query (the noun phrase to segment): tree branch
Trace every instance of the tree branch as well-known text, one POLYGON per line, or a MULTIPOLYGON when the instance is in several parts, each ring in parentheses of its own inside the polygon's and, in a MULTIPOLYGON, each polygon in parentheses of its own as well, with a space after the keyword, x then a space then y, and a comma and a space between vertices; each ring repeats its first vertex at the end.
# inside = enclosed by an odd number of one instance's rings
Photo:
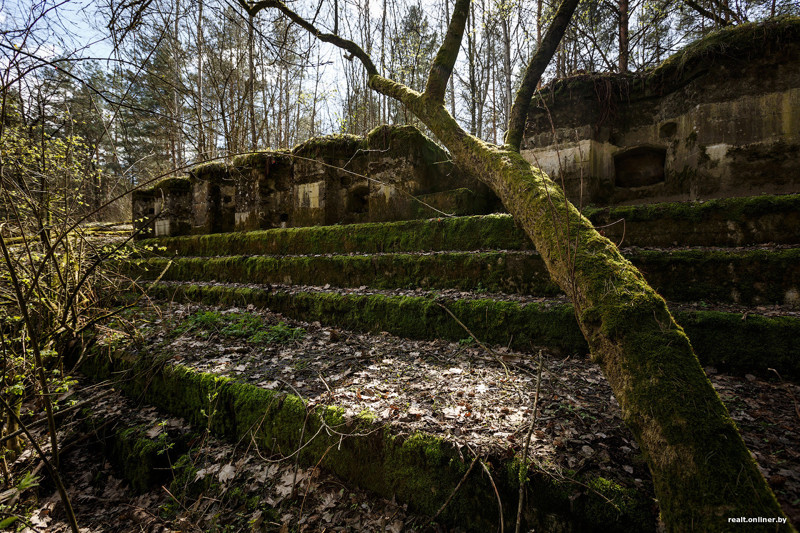
POLYGON ((376 74, 368 79, 368 86, 372 89, 381 94, 391 97, 407 106, 413 113, 421 102, 422 95, 403 84, 376 74))
POLYGON ((452 74, 453 68, 459 52, 469 11, 470 0, 456 0, 456 4, 443 42, 431 67, 423 96, 439 103, 443 103, 447 84, 452 74))
MULTIPOLYGON (((264 8, 276 8, 293 21, 320 40, 334 45, 344 50, 359 59, 367 71, 369 87, 378 92, 395 99, 407 106, 410 110, 419 109, 422 95, 403 84, 384 77, 378 73, 377 69, 370 57, 360 46, 353 42, 333 34, 324 33, 290 9, 279 0, 264 0, 251 4, 245 0, 238 0, 240 4, 252 17, 264 8)), ((469 0, 458 0, 464 1, 469 5, 469 0)))
POLYGON ((507 148, 515 151, 519 151, 532 98, 540 79, 556 50, 562 38, 580 0, 563 0, 553 20, 544 37, 540 46, 532 58, 527 68, 520 88, 517 93, 511 112, 505 143, 507 148))
POLYGON ((723 27, 728 24, 718 15, 707 10, 692 0, 684 0, 684 3, 702 16, 706 18, 723 27))
POLYGON ((377 69, 369 56, 362 48, 352 41, 343 38, 333 33, 325 33, 296 13, 279 0, 263 0, 252 4, 244 0, 238 0, 240 5, 246 10, 249 15, 254 16, 263 9, 270 8, 276 8, 292 21, 313 35, 321 41, 332 44, 350 53, 350 55, 358 58, 364 66, 369 77, 378 75, 377 69))

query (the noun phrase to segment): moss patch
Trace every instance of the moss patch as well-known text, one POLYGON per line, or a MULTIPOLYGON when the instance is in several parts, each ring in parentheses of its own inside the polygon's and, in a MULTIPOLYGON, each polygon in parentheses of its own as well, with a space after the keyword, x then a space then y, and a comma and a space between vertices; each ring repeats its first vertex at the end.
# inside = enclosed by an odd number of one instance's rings
MULTIPOLYGON (((542 261, 534 254, 487 252, 483 253, 459 253, 428 255, 393 254, 370 256, 327 256, 315 257, 235 256, 208 258, 174 258, 170 268, 162 279, 181 281, 212 281, 262 283, 282 283, 300 285, 316 285, 327 284, 340 287, 358 287, 364 285, 376 288, 415 288, 472 290, 476 289, 497 292, 548 295, 559 294, 559 289, 551 281, 542 261)), ((152 259, 130 264, 130 273, 153 279, 160 274, 170 260, 164 259, 152 259)))
MULTIPOLYGON (((435 302, 426 298, 376 295, 360 296, 325 293, 289 293, 256 289, 215 286, 184 285, 178 286, 157 284, 152 291, 153 297, 171 300, 201 302, 214 305, 254 305, 268 308, 299 320, 318 321, 352 330, 376 332, 385 331, 402 336, 419 339, 441 338, 456 341, 465 337, 465 331, 435 302)), ((795 317, 772 318, 734 313, 701 312, 678 312, 674 315, 689 337, 702 364, 737 373, 759 373, 765 375, 773 367, 786 376, 800 376, 800 362, 795 355, 800 352, 800 319, 795 317)), ((587 353, 588 347, 576 323, 572 305, 522 304, 489 300, 460 300, 444 303, 481 340, 490 344, 507 345, 520 350, 530 350, 532 346, 543 346, 566 353, 587 353)), ((616 326, 609 322, 604 327, 613 329, 618 326, 627 329, 631 319, 623 311, 616 326)))
POLYGON ((689 77, 695 69, 707 70, 711 65, 739 65, 755 58, 760 58, 789 47, 796 47, 800 39, 800 17, 792 16, 782 16, 762 22, 733 25, 713 32, 694 42, 667 59, 646 76, 647 83, 662 86, 667 83, 675 84, 689 77))
MULTIPOLYGON (((261 448, 288 454, 304 444, 299 461, 305 465, 320 464, 341 477, 389 498, 396 497, 419 512, 433 514, 450 495, 469 467, 453 444, 429 434, 395 435, 390 428, 376 429, 366 417, 344 420, 339 409, 325 406, 309 407, 299 397, 263 389, 172 365, 165 365, 149 357, 120 352, 96 354, 85 362, 81 369, 95 379, 105 379, 115 374, 133 378, 120 380, 119 385, 126 394, 141 398, 171 413, 234 441, 245 439, 261 448), (343 436, 321 431, 314 440, 307 440, 324 425, 334 429, 343 436)), ((592 531, 652 531, 655 525, 648 496, 636 493, 583 491, 584 486, 603 485, 603 481, 592 477, 578 478, 579 484, 558 483, 542 472, 531 472, 536 497, 529 498, 525 516, 534 524, 540 516, 556 517, 558 524, 569 529, 592 531), (596 516, 604 516, 604 522, 596 522, 596 516)), ((494 490, 486 477, 475 472, 460 489, 441 516, 442 521, 474 531, 488 531, 496 528, 497 510, 486 502, 494 501, 494 490)), ((503 501, 513 501, 518 487, 515 476, 500 476, 505 459, 494 457, 489 459, 496 467, 495 481, 503 501)), ((506 505, 506 522, 513 521, 514 506, 506 505)), ((188 471, 183 477, 190 479, 193 473, 188 471)))
POLYGON ((189 176, 171 176, 162 179, 152 186, 152 190, 188 191, 191 186, 191 180, 189 176))
MULTIPOLYGON (((427 250, 463 250, 496 249, 527 250, 532 248, 531 242, 509 215, 487 215, 467 217, 444 217, 426 220, 266 230, 244 233, 203 235, 158 239, 157 243, 167 247, 169 252, 181 255, 208 256, 237 254, 244 250, 251 254, 299 254, 399 252, 427 250)), ((800 223, 800 194, 726 199, 697 203, 669 203, 584 210, 586 215, 608 238, 627 246, 671 246, 675 243, 691 246, 735 246, 763 242, 791 244, 800 243, 800 235, 795 229, 800 223)))
POLYGON ((202 181, 208 181, 214 183, 220 183, 226 180, 230 180, 230 176, 228 166, 222 161, 215 161, 211 162, 200 164, 191 169, 190 174, 194 179, 202 181))
MULTIPOLYGON (((162 279, 177 281, 213 281, 270 284, 318 285, 327 284, 338 287, 358 287, 363 285, 380 289, 411 288, 474 290, 543 296, 561 294, 560 290, 551 280, 540 257, 536 253, 482 252, 478 253, 445 253, 433 255, 388 254, 384 255, 301 257, 243 256, 155 259, 128 263, 130 274, 152 280, 161 273, 171 260, 172 265, 162 279)), ((696 250, 658 251, 635 251, 625 255, 642 272, 650 285, 670 301, 702 301, 733 302, 747 305, 766 304, 797 304, 790 297, 800 291, 800 249, 778 250, 756 250, 736 252, 696 250)))

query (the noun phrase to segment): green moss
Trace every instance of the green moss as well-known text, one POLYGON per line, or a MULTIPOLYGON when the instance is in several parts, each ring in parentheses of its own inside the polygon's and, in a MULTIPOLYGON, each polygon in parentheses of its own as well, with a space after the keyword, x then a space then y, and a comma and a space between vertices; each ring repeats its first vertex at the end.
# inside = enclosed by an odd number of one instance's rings
POLYGON ((800 210, 800 194, 788 194, 786 195, 767 195, 736 198, 717 199, 699 202, 656 203, 652 204, 594 209, 586 209, 584 214, 593 222, 602 216, 603 220, 624 218, 628 222, 660 220, 666 224, 679 220, 684 220, 699 223, 719 218, 735 222, 747 222, 750 218, 778 213, 790 213, 800 210))
POLYGON ((348 134, 337 134, 312 138, 296 146, 292 151, 292 155, 314 159, 319 158, 338 159, 342 158, 349 159, 359 149, 365 148, 364 138, 348 134))
POLYGON ((231 164, 235 167, 244 168, 262 168, 272 164, 279 160, 287 159, 291 156, 288 150, 277 150, 275 151, 266 151, 254 152, 246 154, 242 154, 234 157, 231 164))
POLYGON ((191 180, 189 176, 171 176, 162 179, 153 185, 152 190, 176 191, 180 191, 184 190, 188 191, 191 186, 191 180))
POLYGON ((598 497, 590 498, 586 505, 586 513, 597 523, 612 523, 618 520, 621 516, 630 517, 637 517, 638 522, 644 526, 650 523, 651 518, 642 504, 640 493, 631 488, 624 487, 613 481, 599 477, 586 480, 586 486, 598 497), (614 504, 608 505, 601 502, 606 499, 614 504))
POLYGON ((598 86, 608 95, 624 95, 625 99, 641 98, 642 94, 663 94, 675 89, 701 71, 705 72, 714 67, 740 67, 751 60, 777 54, 788 49, 797 49, 797 44, 800 40, 800 16, 781 16, 766 21, 734 25, 712 32, 669 57, 651 71, 640 74, 585 74, 556 80, 543 90, 540 97, 552 102, 565 101, 597 100, 598 86))
POLYGON ((104 448, 104 452, 114 466, 129 483, 135 491, 143 492, 168 481, 171 475, 171 466, 187 448, 188 444, 192 437, 189 433, 172 431, 167 428, 162 428, 162 432, 154 438, 148 436, 151 426, 141 426, 125 427, 123 422, 110 426, 103 424, 103 420, 96 420, 90 412, 87 424, 100 427, 100 441, 104 448))
POLYGON ((760 58, 779 49, 797 45, 800 40, 800 17, 784 16, 760 22, 732 25, 713 32, 687 46, 682 50, 671 56, 647 75, 648 81, 662 83, 666 80, 674 80, 684 77, 695 68, 707 69, 713 64, 742 64, 753 58, 760 58))
MULTIPOLYGON (((299 285, 328 284, 341 287, 355 287, 366 285, 376 288, 394 288, 417 287, 433 289, 449 289, 472 290, 479 282, 486 291, 547 295, 559 294, 559 290, 550 280, 543 263, 536 254, 488 253, 458 253, 421 256, 415 255, 390 254, 377 256, 261 257, 232 256, 215 258, 176 258, 162 279, 188 281, 218 281, 235 282, 246 280, 251 283, 289 283, 299 285)), ((151 259, 145 262, 129 263, 128 273, 152 279, 161 274, 169 261, 165 259, 151 259)))
MULTIPOLYGON (((198 256, 231 255, 246 249, 250 254, 305 254, 397 252, 419 251, 500 249, 505 250, 528 250, 533 248, 529 238, 516 226, 510 215, 486 215, 396 222, 265 230, 243 233, 200 235, 147 240, 142 243, 167 246, 169 253, 198 256)), ((612 240, 620 241, 624 233, 626 246, 672 246, 674 242, 695 246, 736 246, 756 242, 799 243, 800 237, 793 227, 794 222, 800 223, 800 194, 735 198, 703 202, 654 204, 586 210, 585 214, 595 225, 604 226, 625 218, 625 224, 619 223, 602 229, 612 240), (784 218, 784 224, 776 223, 778 215, 784 218)))
MULTIPOLYGON (((171 260, 172 264, 162 279, 177 281, 211 281, 273 284, 316 285, 327 284, 338 287, 367 286, 378 289, 412 288, 474 290, 479 287, 484 291, 549 296, 562 293, 552 281, 539 255, 534 253, 485 252, 481 253, 443 253, 432 255, 389 254, 373 256, 364 255, 303 257, 243 256, 204 258, 153 259, 127 263, 126 272, 149 280, 159 276, 171 260)), ((800 288, 800 250, 788 249, 775 251, 759 249, 733 252, 720 250, 632 251, 625 255, 645 276, 649 284, 670 301, 708 301, 747 304, 784 303, 787 293, 800 288)))
MULTIPOLYGON (((394 434, 388 426, 378 431, 366 415, 347 422, 340 408, 321 406, 311 407, 296 396, 266 390, 178 367, 156 365, 157 370, 148 374, 141 372, 141 367, 152 367, 155 361, 144 362, 142 358, 132 358, 121 352, 104 358, 99 366, 91 364, 85 368, 92 377, 102 379, 108 373, 95 371, 102 367, 119 373, 127 371, 132 379, 120 381, 119 385, 127 394, 136 395, 161 408, 236 442, 246 439, 264 449, 288 454, 305 444, 299 456, 302 464, 319 464, 340 476, 387 497, 394 497, 408 504, 418 512, 433 514, 442 505, 465 474, 469 465, 452 443, 429 434, 418 433, 405 437, 394 434), (200 407, 208 402, 200 398, 213 398, 215 413, 210 426, 200 407), (345 437, 319 430, 323 420, 345 437), (351 433, 362 434, 357 437, 347 437, 351 433)), ((496 528, 496 509, 485 502, 495 502, 494 487, 476 468, 444 511, 441 519, 448 523, 460 525, 470 531, 485 531, 496 528)), ((580 486, 553 489, 545 485, 540 497, 530 499, 525 516, 558 515, 561 522, 589 531, 597 527, 590 519, 571 509, 573 500, 582 501, 580 486)), ((209 477, 199 482, 190 455, 186 454, 174 461, 172 492, 189 501, 201 493, 213 492, 209 477)), ((605 531, 630 531, 634 524, 623 513, 613 521, 602 524, 605 531)), ((504 501, 511 501, 517 489, 496 477, 495 484, 504 501)), ((641 509, 632 505, 632 514, 649 509, 644 496, 641 509)), ((651 530, 654 526, 652 514, 648 525, 638 531, 651 530)), ((506 510, 506 520, 513 520, 514 508, 506 510)), ((245 503, 244 494, 228 495, 245 503)), ((504 459, 492 458, 493 463, 502 464, 504 459)), ((604 512, 610 516, 613 504, 604 512)))
POLYGON ((190 170, 190 174, 195 181, 205 181, 219 184, 225 181, 231 181, 231 178, 228 166, 222 161, 214 161, 197 165, 190 170))
POLYGON ((657 251, 638 251, 628 256, 634 265, 642 271, 650 285, 670 301, 704 301, 733 302, 748 305, 778 304, 793 303, 786 300, 786 293, 800 289, 800 249, 771 250, 759 249, 755 250, 731 252, 716 250, 684 250, 668 253, 657 251))
MULTIPOLYGON (((465 337, 464 330, 432 300, 424 298, 374 295, 360 296, 325 293, 289 293, 253 289, 189 285, 179 286, 155 285, 152 297, 201 302, 217 305, 253 305, 265 307, 298 319, 320 322, 358 331, 389 332, 398 335, 420 339, 440 338, 457 341, 465 337)), ((769 368, 775 368, 787 376, 800 376, 800 364, 794 354, 800 352, 800 319, 793 317, 761 317, 749 315, 744 319, 740 313, 700 312, 676 312, 677 318, 691 339, 701 362, 738 373, 752 372, 766 374, 769 368)), ((510 345, 513 349, 530 350, 531 346, 543 346, 567 353, 587 353, 587 345, 575 321, 573 307, 568 305, 530 304, 526 305, 490 300, 462 300, 444 303, 483 342, 500 345, 510 345)), ((639 323, 641 317, 632 316, 633 305, 625 304, 604 326, 608 332, 627 331, 639 323)), ((657 298, 648 303, 659 316, 663 311, 661 300, 657 298)), ((595 322, 596 310, 585 310, 583 320, 589 324, 595 322)), ((607 283, 598 275, 598 283, 613 291, 613 280, 607 283)))

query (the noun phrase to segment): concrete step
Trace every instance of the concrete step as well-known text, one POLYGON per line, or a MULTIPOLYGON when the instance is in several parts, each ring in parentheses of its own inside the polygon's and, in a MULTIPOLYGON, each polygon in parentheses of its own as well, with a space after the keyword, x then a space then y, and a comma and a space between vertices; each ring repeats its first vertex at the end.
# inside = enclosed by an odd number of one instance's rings
MULTIPOLYGON (((466 217, 448 217, 411 221, 265 230, 245 233, 228 233, 144 240, 144 245, 165 246, 169 253, 194 256, 208 256, 242 254, 328 254, 454 250, 464 251, 493 249, 512 250, 531 250, 531 243, 508 215, 485 215, 466 217)), ((741 246, 761 243, 800 244, 800 194, 733 198, 690 203, 672 203, 584 209, 585 214, 609 239, 621 246, 658 247, 685 246, 741 246)))
MULTIPOLYGON (((456 252, 401 254, 290 256, 247 256, 154 258, 133 263, 129 273, 147 279, 155 279, 171 263, 162 279, 180 281, 306 285, 330 285, 336 287, 369 287, 381 289, 409 288, 473 290, 543 296, 560 294, 559 288, 552 282, 538 253, 529 251, 494 251, 490 252, 456 252)), ((748 305, 778 304, 800 307, 800 248, 769 249, 763 248, 741 248, 737 249, 678 249, 656 250, 627 249, 624 255, 644 273, 649 283, 669 301, 709 301, 730 302, 748 305)))
MULTIPOLYGON (((437 522, 471 531, 498 530, 497 497, 501 500, 506 527, 514 523, 521 452, 529 422, 529 403, 536 386, 537 363, 532 355, 498 350, 510 372, 477 345, 439 340, 416 341, 385 334, 364 334, 291 319, 267 310, 172 303, 162 305, 157 315, 149 307, 134 307, 125 318, 142 326, 136 342, 125 345, 113 328, 98 339, 96 352, 86 359, 81 369, 95 380, 110 379, 139 405, 144 401, 191 422, 200 433, 206 430, 239 445, 237 454, 213 454, 209 463, 196 463, 208 450, 191 452, 191 462, 174 457, 175 479, 169 490, 224 498, 228 485, 221 481, 221 493, 214 489, 223 463, 247 466, 235 472, 243 487, 258 487, 258 506, 271 514, 270 484, 279 484, 283 471, 254 484, 261 464, 288 459, 290 480, 294 464, 324 468, 340 477, 335 490, 355 484, 431 517, 452 494, 437 522), (300 329, 304 334, 280 341, 263 334, 273 328, 300 329), (245 460, 242 452, 260 456, 245 460), (205 480, 197 473, 207 468, 205 480)), ((545 371, 535 432, 529 453, 528 490, 523 515, 527 527, 540 531, 653 531, 658 527, 648 471, 598 366, 582 358, 560 357, 544 352, 545 371)), ((798 433, 793 431, 794 405, 785 398, 798 388, 789 381, 734 376, 712 371, 708 374, 788 514, 796 508, 796 491, 787 480, 798 467, 798 433)), ((171 444, 173 430, 157 443, 150 440, 161 424, 152 420, 133 424, 108 436, 138 453, 142 465, 120 465, 134 469, 127 476, 135 480, 171 444)))
MULTIPOLYGON (((300 320, 314 321, 358 331, 375 332, 383 331, 414 339, 437 339, 460 340, 471 336, 453 317, 457 317, 481 342, 524 350, 539 346, 564 354, 586 354, 587 346, 575 320, 573 308, 562 298, 537 298, 456 292, 447 296, 427 295, 416 291, 339 290, 316 287, 279 286, 267 287, 251 284, 161 282, 152 286, 150 295, 168 301, 201 302, 206 304, 266 308, 300 320)), ((701 363, 736 373, 766 374, 772 367, 785 376, 800 376, 800 312, 784 308, 756 308, 729 306, 724 310, 693 306, 683 308, 673 305, 670 309, 691 340, 701 363)))
MULTIPOLYGON (((115 378, 95 384, 81 378, 77 395, 79 399, 89 398, 89 391, 102 391, 102 398, 91 400, 91 408, 82 412, 87 418, 78 423, 81 433, 94 435, 87 444, 64 455, 65 482, 71 489, 78 522, 83 524, 96 514, 98 503, 109 506, 103 510, 107 524, 114 523, 114 528, 92 531, 185 531, 188 522, 194 531, 270 531, 278 528, 255 527, 259 523, 301 523, 309 531, 319 531, 345 523, 378 523, 382 517, 393 516, 389 523, 410 525, 430 522, 430 517, 415 515, 387 499, 363 490, 305 461, 298 465, 293 458, 229 441, 234 435, 219 432, 216 438, 203 423, 192 427, 186 419, 143 402, 140 397, 125 398, 120 388, 129 393, 135 386, 121 383, 115 378), (136 503, 137 513, 131 513, 131 503, 136 503), (95 475, 83 477, 89 469, 95 475)), ((148 378, 141 374, 131 376, 139 388, 148 378)), ((67 525, 49 523, 50 531, 64 531, 67 525)), ((97 378, 97 365, 85 367, 97 378)))
MULTIPOLYGON (((479 437, 461 439, 438 428, 436 422, 428 422, 434 433, 416 425, 417 416, 383 418, 379 411, 365 408, 353 414, 354 403, 346 400, 348 391, 323 367, 304 360, 302 368, 320 368, 338 394, 312 396, 286 372, 254 369, 234 376, 220 371, 212 344, 193 350, 193 360, 177 357, 168 344, 158 341, 160 333, 139 348, 114 349, 100 341, 101 349, 82 364, 82 371, 96 380, 112 379, 129 397, 146 402, 217 435, 267 455, 287 457, 303 466, 324 468, 348 482, 408 505, 412 510, 432 517, 443 506, 438 522, 476 532, 494 531, 499 524, 497 498, 501 500, 505 524, 514 524, 520 475, 519 449, 524 433, 515 438, 515 445, 508 438, 523 419, 526 401, 510 403, 514 418, 494 409, 507 420, 497 422, 503 431, 483 428, 480 448, 470 447, 479 437), (472 464, 477 453, 484 463, 472 464)), ((565 443, 571 454, 582 458, 580 470, 555 468, 543 460, 544 466, 531 465, 527 473, 529 494, 522 512, 527 529, 549 531, 655 532, 656 520, 646 468, 637 462, 635 476, 620 467, 634 460, 632 438, 617 415, 613 426, 604 426, 607 445, 595 444, 598 453, 579 455, 584 444, 576 438, 565 443), (610 455, 599 451, 620 443, 631 444, 618 469, 609 467, 610 455)), ((501 387, 531 393, 535 382, 526 374, 501 387)), ((489 384, 505 378, 500 366, 471 377, 473 381, 485 376, 489 384)), ((531 453, 553 454, 553 444, 543 443, 533 445, 531 453)), ((555 418, 563 401, 541 409, 555 418)), ((302 357, 306 350, 282 347, 282 351, 302 357)), ((189 472, 186 484, 197 483, 197 468, 189 472)), ((179 331, 184 321, 168 322, 171 332, 179 331)), ((198 339, 179 335, 178 341, 201 343, 198 339)), ((602 405, 614 404, 604 389, 602 405)), ((425 359, 435 355, 434 349, 423 349, 425 359)), ((296 359, 287 368, 301 368, 296 359)), ((596 368, 588 377, 599 380, 596 368)), ((372 395, 364 388, 362 397, 372 395)))

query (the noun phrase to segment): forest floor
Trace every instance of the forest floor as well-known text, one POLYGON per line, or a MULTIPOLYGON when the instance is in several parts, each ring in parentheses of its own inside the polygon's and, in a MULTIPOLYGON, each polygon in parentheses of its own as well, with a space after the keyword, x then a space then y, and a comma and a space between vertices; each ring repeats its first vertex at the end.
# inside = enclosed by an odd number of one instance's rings
MULTIPOLYGON (((531 424, 531 403, 537 383, 538 354, 519 354, 499 346, 489 352, 466 336, 461 342, 408 340, 387 334, 360 334, 298 321, 254 308, 217 308, 199 305, 166 304, 161 307, 138 307, 102 329, 101 343, 128 339, 130 351, 159 352, 175 363, 267 388, 295 393, 310 404, 339 405, 349 417, 370 410, 377 428, 389 424, 395 434, 431 433, 456 443, 467 454, 511 457, 520 452, 531 424)), ((291 460, 279 460, 246 444, 233 445, 203 434, 193 453, 194 469, 221 487, 216 494, 188 491, 175 495, 181 473, 173 466, 162 484, 138 493, 131 488, 77 415, 63 423, 63 471, 81 524, 88 531, 410 531, 446 531, 398 504, 353 488, 316 468, 302 469, 291 460), (270 514, 248 508, 248 499, 256 495, 271 505, 270 514)), ((537 467, 562 480, 569 472, 594 473, 652 495, 652 483, 633 437, 621 421, 618 405, 598 367, 582 357, 561 357, 544 352, 538 415, 532 434, 531 457, 537 467)), ((800 386, 776 376, 732 376, 707 367, 708 377, 728 407, 747 444, 792 522, 800 524, 800 408, 800 386)), ((151 427, 147 436, 191 432, 187 423, 109 391, 92 403, 92 416, 105 424, 130 423, 151 427)), ((53 487, 44 480, 38 490, 26 493, 32 513, 27 531, 67 531, 63 510, 53 487)), ((39 460, 28 451, 11 467, 18 476, 36 467, 39 460)), ((76 398, 96 396, 102 388, 78 382, 76 398)))
MULTIPOLYGON (((430 522, 429 518, 408 512, 407 507, 350 486, 319 468, 299 468, 293 460, 267 459, 258 453, 203 434, 192 450, 193 480, 178 480, 179 468, 166 469, 162 484, 136 491, 124 477, 119 459, 106 455, 103 438, 76 417, 61 431, 62 461, 61 472, 82 533, 135 532, 153 533, 227 531, 278 532, 303 531, 359 532, 449 531, 430 522), (177 485, 197 483, 198 478, 206 478, 215 484, 202 484, 206 490, 174 494, 177 485), (273 509, 269 514, 248 504, 256 499, 267 502, 273 509)), ((192 429, 183 419, 172 417, 150 406, 142 405, 123 396, 108 385, 93 386, 80 379, 75 397, 91 401, 92 419, 102 422, 100 429, 145 425, 151 428, 148 434, 156 441, 162 433, 191 435, 192 429)), ((29 512, 29 518, 13 525, 26 533, 40 532, 63 533, 71 531, 66 519, 62 502, 52 482, 44 478, 37 487, 22 494, 22 504, 29 512)), ((12 472, 18 479, 26 472, 41 470, 40 460, 28 450, 12 465, 12 472)), ((39 430, 40 442, 45 443, 44 431, 39 430)))

